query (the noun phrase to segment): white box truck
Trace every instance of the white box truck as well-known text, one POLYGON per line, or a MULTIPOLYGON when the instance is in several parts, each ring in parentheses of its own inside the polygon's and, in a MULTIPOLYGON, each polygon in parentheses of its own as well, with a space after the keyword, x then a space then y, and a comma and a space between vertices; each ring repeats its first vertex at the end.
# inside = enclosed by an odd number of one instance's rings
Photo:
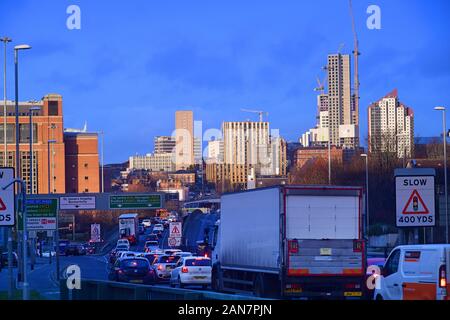
POLYGON ((213 242, 214 249, 212 254, 213 264, 212 285, 215 290, 237 292, 252 291, 256 296, 286 298, 361 298, 364 292, 365 272, 365 243, 362 230, 363 222, 363 191, 361 187, 313 186, 278 186, 222 195, 220 220, 216 224, 216 230, 213 242))
POLYGON ((122 239, 128 239, 130 245, 134 245, 137 244, 138 238, 138 227, 139 223, 138 214, 136 213, 129 213, 125 214, 121 214, 119 217, 119 237, 122 239))

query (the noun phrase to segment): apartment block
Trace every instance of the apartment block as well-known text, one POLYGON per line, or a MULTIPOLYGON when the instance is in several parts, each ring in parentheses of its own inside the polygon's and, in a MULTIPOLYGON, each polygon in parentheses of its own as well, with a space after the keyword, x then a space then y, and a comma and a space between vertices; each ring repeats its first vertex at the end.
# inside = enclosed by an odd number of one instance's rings
POLYGON ((369 148, 370 152, 391 152, 396 153, 399 158, 407 157, 410 158, 414 155, 414 114, 411 108, 400 102, 397 88, 379 100, 368 107, 369 148))

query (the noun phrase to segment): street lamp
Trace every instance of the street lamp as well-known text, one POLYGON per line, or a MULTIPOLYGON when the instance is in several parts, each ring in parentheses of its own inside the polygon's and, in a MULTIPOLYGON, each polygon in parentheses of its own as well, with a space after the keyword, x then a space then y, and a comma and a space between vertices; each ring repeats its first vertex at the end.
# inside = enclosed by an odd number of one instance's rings
POLYGON ((98 133, 101 134, 102 139, 101 146, 102 144, 101 151, 101 187, 101 193, 104 193, 104 133, 105 132, 101 131, 98 133))
MULTIPOLYGON (((15 175, 16 179, 20 180, 21 176, 20 163, 20 152, 19 145, 20 141, 19 120, 19 84, 18 75, 19 71, 18 66, 18 54, 20 50, 26 50, 31 49, 31 46, 24 44, 22 45, 14 46, 14 54, 15 76, 15 145, 16 149, 15 170, 15 175)), ((24 299, 28 299, 27 294, 28 288, 25 288, 26 280, 26 249, 26 221, 27 220, 23 219, 23 242, 24 240, 23 247, 25 252, 23 252, 24 258, 21 264, 23 273, 24 277, 24 299)), ((17 205, 16 206, 17 210, 19 210, 19 206, 17 205)), ((22 189, 22 193, 27 191, 22 189)), ((18 200, 16 196, 16 204, 17 204, 18 200)), ((21 207, 25 207, 24 205, 21 207)))
POLYGON ((444 150, 443 154, 444 160, 444 181, 445 203, 445 207, 446 229, 446 242, 448 245, 449 241, 449 228, 448 207, 448 200, 447 179, 447 158, 446 149, 447 145, 446 140, 447 135, 446 130, 446 108, 442 106, 438 106, 433 109, 437 111, 442 111, 443 129, 443 146, 444 150))
POLYGON ((368 166, 368 154, 360 154, 362 155, 360 156, 365 158, 365 165, 366 183, 366 227, 367 237, 368 239, 369 233, 369 185, 368 166))
POLYGON ((7 117, 6 119, 7 113, 7 75, 6 77, 7 69, 7 44, 13 40, 7 37, 2 37, 4 38, 0 38, 0 41, 4 42, 4 105, 3 103, 4 119, 3 123, 4 125, 3 129, 4 137, 4 162, 3 164, 5 168, 7 165, 7 133, 6 129, 7 125, 7 117))
MULTIPOLYGON (((35 111, 40 111, 41 109, 40 107, 36 106, 32 106, 29 110, 29 126, 30 124, 29 132, 30 140, 29 144, 30 154, 30 177, 29 182, 30 190, 29 194, 33 194, 33 182, 34 184, 33 171, 34 160, 33 147, 34 140, 33 137, 33 123, 32 119, 34 110, 35 111)), ((32 104, 38 103, 34 101, 33 100, 32 104)))
MULTIPOLYGON (((3 164, 5 168, 7 165, 7 43, 12 42, 12 38, 6 37, 0 38, 0 39, 4 44, 4 90, 3 113, 3 125, 4 147, 4 158, 3 164)), ((8 259, 8 278, 9 276, 8 285, 8 298, 12 300, 13 294, 13 289, 14 285, 13 280, 13 264, 12 245, 13 247, 12 238, 13 227, 9 227, 7 230, 7 237, 8 259)))
POLYGON ((20 140, 19 127, 19 99, 18 76, 18 52, 21 50, 26 50, 31 49, 31 46, 25 44, 21 45, 14 46, 14 52, 15 74, 15 123, 16 129, 15 127, 16 149, 16 179, 21 177, 20 171, 21 173, 20 166, 20 159, 19 152, 20 154, 19 145, 20 140))

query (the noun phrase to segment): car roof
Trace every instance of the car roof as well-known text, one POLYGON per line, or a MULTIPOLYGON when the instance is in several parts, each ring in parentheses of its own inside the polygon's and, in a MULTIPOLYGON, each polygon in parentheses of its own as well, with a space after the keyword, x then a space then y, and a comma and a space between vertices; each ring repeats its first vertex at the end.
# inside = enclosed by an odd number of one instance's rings
POLYGON ((450 244, 423 244, 419 245, 403 245, 395 247, 394 250, 397 249, 417 250, 438 249, 449 248, 450 250, 450 244))

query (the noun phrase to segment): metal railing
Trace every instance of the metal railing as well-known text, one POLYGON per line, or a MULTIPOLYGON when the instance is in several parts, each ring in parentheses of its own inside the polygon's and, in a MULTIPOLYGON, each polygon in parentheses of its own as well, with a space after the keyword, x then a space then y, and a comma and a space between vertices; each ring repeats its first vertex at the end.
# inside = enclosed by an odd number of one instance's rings
POLYGON ((67 288, 66 280, 60 280, 60 299, 63 300, 261 300, 261 298, 250 296, 196 290, 176 288, 165 287, 157 285, 139 285, 109 281, 91 280, 81 280, 81 289, 73 289, 71 290, 67 288))

